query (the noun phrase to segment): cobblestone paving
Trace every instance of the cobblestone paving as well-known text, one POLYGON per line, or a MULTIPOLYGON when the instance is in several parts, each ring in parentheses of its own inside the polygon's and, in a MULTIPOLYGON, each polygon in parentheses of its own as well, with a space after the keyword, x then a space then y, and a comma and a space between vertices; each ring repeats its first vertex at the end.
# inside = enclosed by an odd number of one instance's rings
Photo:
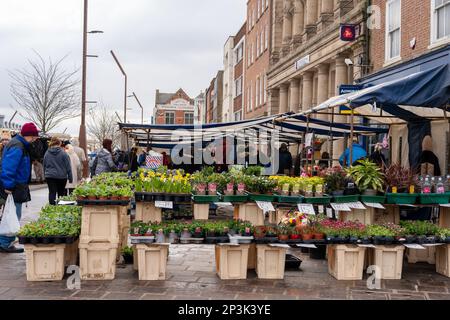
MULTIPOLYGON (((436 273, 434 264, 404 264, 402 280, 382 280, 382 290, 367 290, 366 281, 338 281, 328 274, 327 262, 323 260, 311 260, 308 256, 297 251, 293 252, 303 260, 300 271, 286 271, 284 280, 258 280, 254 271, 248 271, 248 279, 242 280, 223 281, 218 278, 215 271, 214 246, 202 245, 172 245, 170 249, 166 281, 139 281, 138 276, 131 266, 118 266, 115 281, 82 281, 81 290, 67 290, 66 280, 55 282, 27 282, 25 272, 25 254, 13 255, 0 254, 0 300, 24 299, 41 300, 53 299, 76 300, 83 299, 122 300, 126 299, 143 300, 167 300, 186 299, 209 300, 228 299, 251 300, 265 300, 272 299, 295 300, 347 299, 356 300, 418 300, 441 299, 450 300, 450 279, 436 273)), ((24 210, 24 222, 33 220, 42 205, 46 202, 47 189, 32 192, 33 201, 24 210)))
POLYGON ((426 264, 405 264, 403 280, 383 280, 381 290, 367 290, 366 281, 337 281, 328 274, 326 260, 311 260, 307 255, 298 254, 303 261, 300 271, 286 271, 285 280, 258 280, 254 271, 249 271, 247 280, 222 281, 215 275, 214 247, 205 245, 171 246, 168 264, 167 281, 139 281, 136 273, 131 266, 118 266, 115 281, 82 281, 81 290, 67 290, 66 281, 52 282, 27 282, 25 274, 25 255, 0 255, 0 299, 65 299, 76 300, 80 299, 125 300, 174 300, 178 299, 215 300, 229 299, 248 300, 266 300, 271 299, 294 300, 310 299, 399 300, 407 300, 450 299, 450 279, 436 274, 433 266, 426 264))

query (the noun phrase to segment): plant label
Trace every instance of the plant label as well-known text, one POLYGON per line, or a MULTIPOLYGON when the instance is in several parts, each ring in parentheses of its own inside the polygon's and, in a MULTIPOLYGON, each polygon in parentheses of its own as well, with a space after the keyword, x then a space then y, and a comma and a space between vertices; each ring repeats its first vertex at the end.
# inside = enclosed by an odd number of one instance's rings
POLYGON ((269 244, 270 248, 271 247, 286 248, 289 249, 290 247, 289 245, 285 244, 269 244))
POLYGON ((60 200, 58 203, 58 205, 76 205, 76 201, 68 201, 60 200))
POLYGON ((218 206, 232 206, 234 205, 230 202, 215 202, 214 204, 218 206))
POLYGON ((332 218, 333 218, 333 213, 332 208, 328 208, 326 209, 327 213, 327 217, 332 218))
POLYGON ((323 205, 319 205, 318 208, 318 210, 319 214, 323 214, 324 212, 324 206, 323 205))
POLYGON ((332 208, 336 211, 339 212, 343 211, 346 212, 351 212, 351 210, 347 203, 331 203, 332 208))
POLYGON ((435 243, 431 244, 422 244, 423 247, 432 247, 444 245, 443 243, 435 243))
POLYGON ((265 213, 272 211, 275 212, 275 208, 274 208, 272 203, 271 202, 261 201, 256 201, 257 204, 260 209, 265 213))
POLYGON ((352 209, 359 209, 364 210, 366 209, 364 205, 360 202, 359 201, 357 202, 347 203, 348 207, 352 209))
POLYGON ((365 202, 364 204, 365 206, 374 208, 381 209, 385 210, 385 207, 380 203, 369 203, 365 202))
POLYGON ((298 210, 302 213, 309 215, 316 215, 316 213, 313 205, 311 204, 298 204, 298 210))
POLYGON ((442 204, 439 206, 444 207, 450 208, 450 204, 442 204))
POLYGON ((171 201, 155 201, 155 207, 158 208, 173 209, 173 202, 171 201))
POLYGON ((369 248, 376 248, 376 246, 372 244, 358 244, 358 247, 369 248))
POLYGON ((297 244, 297 247, 308 248, 317 249, 316 245, 312 244, 297 244))

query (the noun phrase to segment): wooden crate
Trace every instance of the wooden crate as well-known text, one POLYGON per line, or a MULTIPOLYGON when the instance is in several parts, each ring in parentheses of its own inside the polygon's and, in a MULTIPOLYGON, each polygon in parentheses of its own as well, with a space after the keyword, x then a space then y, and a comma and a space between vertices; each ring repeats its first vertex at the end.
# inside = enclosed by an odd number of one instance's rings
POLYGON ((79 239, 72 244, 66 244, 66 246, 64 254, 65 265, 66 267, 72 265, 78 265, 79 251, 79 239))
POLYGON ((287 213, 291 211, 291 209, 283 208, 276 208, 276 212, 269 212, 269 223, 278 225, 281 221, 281 220, 286 214, 287 213))
POLYGON ((247 270, 249 245, 239 245, 223 244, 215 245, 216 271, 221 280, 230 280, 247 279, 247 270))
POLYGON ((154 203, 152 202, 137 202, 136 205, 136 210, 135 221, 141 221, 146 223, 151 222, 155 222, 157 223, 162 221, 162 209, 160 208, 156 208, 154 203))
POLYGON ((391 223, 398 224, 399 224, 400 220, 400 210, 399 206, 395 205, 385 205, 386 210, 376 209, 375 220, 375 224, 391 223))
POLYGON ((80 244, 80 273, 82 280, 112 280, 115 278, 116 264, 116 257, 118 248, 118 244, 102 243, 92 243, 90 244, 80 244))
POLYGON ((133 250, 133 270, 138 271, 139 268, 138 263, 138 254, 137 250, 136 245, 134 245, 132 246, 133 250))
POLYGON ((440 207, 439 220, 439 226, 442 228, 450 228, 450 208, 444 207, 440 207))
POLYGON ((339 212, 339 216, 340 220, 345 222, 348 221, 358 221, 363 224, 367 225, 371 225, 374 224, 375 208, 371 208, 369 207, 366 209, 354 209, 353 208, 351 212, 339 212))
POLYGON ((258 278, 263 279, 284 279, 285 261, 286 253, 287 249, 268 245, 257 245, 257 266, 256 271, 258 278))
POLYGON ((208 220, 209 216, 209 211, 210 205, 208 204, 194 204, 193 211, 194 216, 194 220, 208 220))
POLYGON ((65 261, 64 256, 66 245, 64 244, 45 244, 35 245, 27 244, 23 247, 25 248, 26 262, 26 273, 27 281, 59 281, 63 279, 64 275, 64 268, 65 261))
POLYGON ((120 206, 84 206, 82 210, 82 222, 80 238, 80 244, 87 244, 95 242, 102 243, 119 244, 119 220, 120 206))
POLYGON ((373 260, 372 264, 378 266, 381 270, 381 279, 395 279, 399 280, 402 276, 403 260, 403 255, 406 248, 402 245, 377 245, 373 250, 373 260))
POLYGON ((435 245, 430 247, 425 247, 425 249, 408 249, 406 250, 406 254, 408 261, 408 263, 412 263, 414 264, 420 262, 425 262, 429 264, 436 264, 436 249, 435 245))
POLYGON ((239 205, 239 219, 244 221, 248 221, 252 223, 253 226, 264 226, 265 222, 265 216, 262 210, 254 203, 245 203, 247 204, 243 204, 239 205))
POLYGON ((249 245, 248 260, 247 270, 254 270, 256 269, 257 261, 257 250, 255 242, 249 245))
POLYGON ((439 246, 436 247, 436 272, 443 275, 447 277, 450 277, 450 246, 448 243, 447 245, 443 245, 439 246))
POLYGON ((139 280, 166 280, 166 270, 169 244, 137 244, 136 247, 138 259, 138 268, 139 280))
POLYGON ((338 280, 362 280, 363 276, 363 270, 366 247, 359 247, 355 245, 328 245, 328 269, 330 274, 338 280))

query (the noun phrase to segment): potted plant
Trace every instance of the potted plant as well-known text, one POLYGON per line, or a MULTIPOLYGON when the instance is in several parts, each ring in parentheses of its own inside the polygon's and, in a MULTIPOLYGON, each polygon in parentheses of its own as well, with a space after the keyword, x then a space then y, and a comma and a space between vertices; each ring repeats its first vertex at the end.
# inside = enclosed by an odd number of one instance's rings
POLYGON ((281 241, 288 241, 289 239, 290 228, 286 225, 279 225, 277 231, 278 235, 278 239, 281 241))
POLYGON ((308 227, 303 228, 302 233, 302 238, 304 241, 308 241, 312 240, 314 236, 313 231, 311 227, 307 226, 308 227))
POLYGON ((122 256, 124 259, 125 264, 133 264, 133 249, 131 247, 127 246, 122 249, 122 256))
POLYGON ((417 185, 417 180, 416 176, 412 170, 408 168, 402 167, 399 163, 393 164, 386 168, 384 173, 385 179, 385 188, 387 192, 396 193, 414 193, 417 185))
POLYGON ((301 238, 301 233, 299 232, 294 228, 292 228, 290 234, 290 239, 293 240, 300 240, 301 238))
POLYGON ((355 183, 360 191, 365 195, 376 196, 379 191, 383 191, 383 186, 384 182, 383 178, 383 174, 380 167, 376 164, 369 160, 365 159, 358 161, 358 165, 350 167, 346 171, 349 176, 354 179, 355 183))
POLYGON ((254 238, 256 239, 260 239, 265 238, 266 234, 266 227, 264 226, 257 226, 253 229, 255 229, 254 234, 254 238))
POLYGON ((341 167, 335 167, 327 170, 324 175, 324 180, 326 188, 326 192, 334 196, 340 196, 344 195, 344 191, 346 186, 346 175, 345 171, 343 171, 341 167))

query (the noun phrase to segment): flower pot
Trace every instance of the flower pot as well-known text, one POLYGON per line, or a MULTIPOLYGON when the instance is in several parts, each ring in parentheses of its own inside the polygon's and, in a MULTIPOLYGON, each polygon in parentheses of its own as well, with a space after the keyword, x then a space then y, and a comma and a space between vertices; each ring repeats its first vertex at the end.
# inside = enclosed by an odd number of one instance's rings
POLYGON ((370 189, 368 189, 364 191, 363 194, 367 196, 376 196, 378 194, 376 190, 370 189))
POLYGON ((278 235, 278 239, 281 241, 288 241, 289 239, 289 235, 278 235))
POLYGON ((313 239, 313 234, 302 234, 302 239, 305 241, 309 241, 313 239))
POLYGON ((164 201, 164 195, 160 194, 158 194, 154 196, 154 200, 157 201, 164 201))
POLYGON ((122 196, 121 198, 120 196, 120 201, 130 201, 130 197, 126 196, 122 196))
POLYGON ((422 244, 426 243, 426 236, 418 236, 416 240, 418 244, 422 244))
POLYGON ((208 186, 208 195, 216 195, 217 193, 217 184, 215 183, 209 183, 208 186))
POLYGON ((65 243, 65 240, 63 236, 56 236, 54 237, 53 238, 53 243, 58 244, 65 243))
POLYGON ((343 196, 344 194, 344 190, 337 190, 332 192, 332 196, 343 196))
POLYGON ((88 196, 88 200, 94 201, 98 199, 97 198, 96 196, 88 196))
POLYGON ((122 255, 124 259, 125 264, 133 264, 134 261, 133 256, 134 255, 122 255))
POLYGON ((206 195, 206 184, 200 183, 195 186, 196 194, 199 195, 206 195))
POLYGON ((323 240, 324 238, 324 234, 322 233, 314 233, 313 236, 314 239, 317 240, 323 240))
POLYGON ((112 201, 118 201, 120 198, 117 196, 111 196, 110 199, 112 201))
POLYGON ((408 236, 406 236, 406 243, 411 244, 416 242, 416 236, 410 235, 408 236))
POLYGON ((173 195, 171 194, 164 194, 164 201, 172 201, 173 199, 173 195))
POLYGON ((88 199, 89 198, 85 197, 78 196, 77 199, 77 201, 84 201, 88 199))
POLYGON ((237 187, 237 194, 240 195, 246 194, 245 193, 245 187, 246 187, 244 183, 239 183, 237 187))
POLYGON ((290 239, 293 240, 297 240, 301 239, 301 235, 296 234, 292 234, 291 236, 290 234, 290 239))
POLYGON ((107 201, 108 199, 108 197, 99 197, 98 200, 103 201, 107 201))
POLYGON ((33 244, 38 244, 39 242, 38 238, 37 237, 34 237, 30 238, 30 243, 33 244))

